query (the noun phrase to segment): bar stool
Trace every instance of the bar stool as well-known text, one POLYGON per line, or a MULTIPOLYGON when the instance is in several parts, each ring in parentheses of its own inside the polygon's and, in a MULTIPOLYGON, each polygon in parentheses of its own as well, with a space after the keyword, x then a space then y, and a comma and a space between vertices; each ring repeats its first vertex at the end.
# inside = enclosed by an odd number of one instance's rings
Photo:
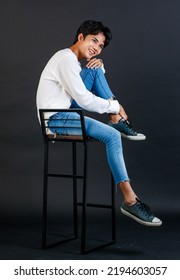
POLYGON ((39 111, 44 147, 44 164, 43 197, 43 206, 42 229, 42 249, 48 248, 74 239, 78 238, 78 206, 82 207, 81 227, 80 244, 80 253, 84 254, 94 250, 99 249, 112 244, 116 242, 116 232, 115 209, 115 187, 112 175, 111 176, 111 181, 110 185, 111 191, 111 201, 109 204, 105 204, 89 203, 87 200, 87 193, 88 181, 87 174, 88 152, 88 144, 98 141, 87 136, 85 130, 84 118, 83 109, 40 109, 39 111), (47 244, 48 238, 47 234, 48 194, 48 181, 49 177, 72 178, 73 196, 73 236, 67 238, 51 244, 47 244), (88 250, 86 248, 86 243, 87 211, 87 207, 92 207, 109 209, 111 212, 111 240, 99 246, 97 246, 88 250), (71 111, 78 113, 80 116, 80 126, 82 131, 82 135, 60 135, 54 134, 49 130, 48 123, 47 113, 68 112, 73 112, 71 111), (72 147, 72 165, 73 167, 72 174, 53 173, 49 173, 49 145, 57 142, 58 143, 67 142, 71 143, 72 147), (77 143, 81 143, 83 146, 83 160, 82 175, 77 175, 77 143), (82 187, 82 202, 77 202, 77 194, 78 180, 83 180, 82 187))

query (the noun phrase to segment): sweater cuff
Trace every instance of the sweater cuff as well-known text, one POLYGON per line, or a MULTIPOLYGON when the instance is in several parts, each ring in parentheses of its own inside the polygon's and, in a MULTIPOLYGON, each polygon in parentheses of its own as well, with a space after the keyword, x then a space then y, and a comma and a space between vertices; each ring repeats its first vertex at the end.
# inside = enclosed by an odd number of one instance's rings
POLYGON ((109 100, 109 107, 107 113, 118 114, 120 110, 120 106, 121 106, 117 100, 110 100, 109 98, 108 102, 109 100))

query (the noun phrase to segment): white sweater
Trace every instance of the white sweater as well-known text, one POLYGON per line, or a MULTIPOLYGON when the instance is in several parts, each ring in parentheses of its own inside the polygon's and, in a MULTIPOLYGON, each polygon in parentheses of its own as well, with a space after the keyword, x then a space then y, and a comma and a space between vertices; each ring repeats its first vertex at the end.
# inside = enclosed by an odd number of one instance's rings
MULTIPOLYGON (((118 101, 114 100, 106 100, 96 96, 91 92, 87 90, 80 76, 81 67, 75 54, 69 49, 61 50, 54 54, 45 67, 41 75, 38 87, 36 100, 37 106, 37 110, 42 109, 69 109, 73 98, 77 102, 80 107, 88 111, 100 113, 118 113, 120 108, 118 101)), ((49 113, 48 117, 51 115, 49 113)))

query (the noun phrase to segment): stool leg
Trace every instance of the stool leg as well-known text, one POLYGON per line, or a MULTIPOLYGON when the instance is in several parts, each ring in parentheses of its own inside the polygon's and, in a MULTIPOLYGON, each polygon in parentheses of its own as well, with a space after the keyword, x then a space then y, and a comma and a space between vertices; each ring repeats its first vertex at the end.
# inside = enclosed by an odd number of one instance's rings
POLYGON ((111 197, 112 213, 112 241, 116 242, 114 241, 116 241, 116 222, 115 207, 115 185, 114 180, 112 174, 111 175, 111 197))
MULTIPOLYGON (((77 178, 74 177, 73 180, 73 215, 74 231, 74 236, 77 237, 78 235, 78 217, 77 200, 77 178)), ((77 174, 77 165, 76 148, 76 144, 74 141, 72 144, 72 148, 73 154, 72 152, 73 161, 72 159, 73 167, 72 165, 73 169, 73 176, 76 176, 77 174)))
POLYGON ((84 155, 83 172, 83 196, 82 201, 83 199, 82 206, 82 222, 81 239, 81 254, 83 254, 85 253, 85 249, 86 233, 86 217, 87 199, 87 145, 85 142, 84 147, 84 155))
POLYGON ((43 192, 43 210, 42 227, 42 248, 43 250, 46 246, 47 230, 47 198, 48 180, 48 157, 49 149, 47 142, 44 146, 44 175, 43 192))

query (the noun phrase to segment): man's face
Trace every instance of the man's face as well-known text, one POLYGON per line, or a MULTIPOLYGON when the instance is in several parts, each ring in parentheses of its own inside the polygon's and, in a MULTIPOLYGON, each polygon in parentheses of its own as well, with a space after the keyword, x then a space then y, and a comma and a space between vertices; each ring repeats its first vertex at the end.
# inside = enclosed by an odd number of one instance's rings
POLYGON ((104 33, 99 33, 96 35, 88 35, 84 38, 83 34, 79 34, 79 38, 78 36, 80 42, 79 49, 80 53, 79 53, 81 58, 91 59, 91 58, 100 54, 104 46, 105 38, 106 37, 102 34, 104 33))

